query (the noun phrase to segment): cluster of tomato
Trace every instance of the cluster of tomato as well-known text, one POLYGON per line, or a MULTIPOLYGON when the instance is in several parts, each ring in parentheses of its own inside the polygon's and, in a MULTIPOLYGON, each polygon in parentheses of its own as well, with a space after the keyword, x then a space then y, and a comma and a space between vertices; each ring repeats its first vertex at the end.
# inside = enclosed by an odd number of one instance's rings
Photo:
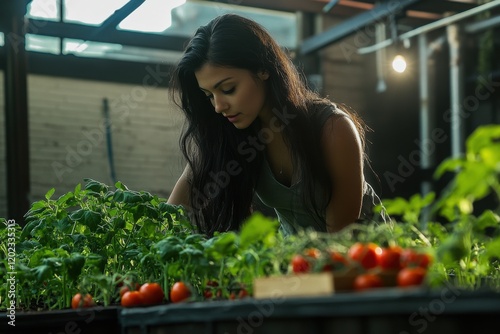
POLYGON ((249 293, 244 284, 235 284, 227 289, 228 295, 224 293, 222 288, 219 286, 218 282, 214 280, 210 280, 205 284, 205 288, 203 294, 204 300, 219 300, 228 299, 233 300, 242 299, 248 297, 249 293))
POLYGON ((298 273, 324 271, 338 271, 344 269, 355 269, 355 273, 352 288, 357 291, 387 286, 395 286, 404 287, 421 285, 423 282, 427 273, 427 269, 431 262, 431 256, 427 253, 418 251, 411 248, 403 248, 396 246, 381 247, 373 243, 365 243, 357 242, 351 246, 345 254, 333 251, 321 251, 315 248, 306 249, 302 254, 295 254, 291 261, 292 269, 294 273, 298 273), (386 279, 393 276, 394 280, 386 279))
MULTIPOLYGON (((164 301, 165 295, 163 290, 158 283, 145 283, 141 285, 139 283, 131 284, 124 284, 122 282, 118 284, 120 299, 120 304, 124 307, 131 307, 148 306, 162 304, 164 301)), ((182 282, 176 282, 172 287, 170 291, 170 302, 179 302, 188 299, 191 295, 191 290, 182 282)), ((73 309, 89 307, 95 306, 92 295, 88 294, 83 295, 78 293, 73 296, 71 306, 73 309)))
MULTIPOLYGON (((118 286, 120 295, 120 304, 124 307, 133 307, 148 306, 162 304, 165 298, 164 291, 158 283, 147 283, 140 285, 139 283, 131 284, 124 284, 121 281, 118 286)), ((216 281, 208 281, 205 285, 203 296, 205 300, 215 300, 228 299, 233 300, 247 298, 249 294, 245 286, 240 284, 230 289, 226 295, 223 290, 216 281)), ((193 289, 190 285, 180 281, 173 284, 169 292, 169 302, 176 303, 190 300, 194 294, 193 289)), ((78 293, 73 296, 71 305, 73 309, 89 307, 95 306, 92 295, 88 294, 83 295, 78 293)))

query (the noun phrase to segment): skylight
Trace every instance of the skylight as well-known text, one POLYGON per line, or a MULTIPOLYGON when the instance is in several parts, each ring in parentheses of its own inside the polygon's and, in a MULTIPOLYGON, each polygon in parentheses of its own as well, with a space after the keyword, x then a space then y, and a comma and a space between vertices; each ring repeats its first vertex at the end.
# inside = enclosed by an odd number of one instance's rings
POLYGON ((147 32, 162 32, 169 28, 172 24, 172 19, 171 10, 186 3, 186 0, 171 0, 167 1, 163 0, 149 0, 146 1, 132 13, 119 24, 119 28, 127 30, 133 30, 147 32))
MULTIPOLYGON (((64 21, 82 23, 89 25, 100 25, 117 10, 124 6, 129 0, 65 0, 65 12, 64 21)), ((164 2, 168 1, 163 0, 164 2)), ((151 1, 149 0, 145 2, 151 1)))
MULTIPOLYGON (((250 18, 263 25, 276 40, 282 46, 292 50, 297 47, 297 28, 296 15, 292 13, 261 9, 218 2, 193 0, 146 0, 117 25, 116 29, 188 38, 195 32, 198 27, 207 23, 214 18, 225 13, 234 13, 250 18)), ((133 45, 124 45, 109 43, 96 43, 90 35, 88 40, 80 40, 64 38, 64 24, 59 36, 55 37, 36 35, 27 36, 27 50, 57 54, 71 54, 77 56, 88 57, 122 59, 142 61, 175 61, 180 55, 179 50, 164 50, 169 46, 160 46, 156 49, 134 47, 133 45)), ((27 19, 34 19, 66 22, 98 27, 118 10, 132 1, 137 0, 32 0, 27 8, 27 19), (62 3, 63 9, 59 10, 62 3)), ((0 33, 0 46, 5 45, 5 36, 0 33)), ((42 25, 39 33, 43 34, 42 25)))

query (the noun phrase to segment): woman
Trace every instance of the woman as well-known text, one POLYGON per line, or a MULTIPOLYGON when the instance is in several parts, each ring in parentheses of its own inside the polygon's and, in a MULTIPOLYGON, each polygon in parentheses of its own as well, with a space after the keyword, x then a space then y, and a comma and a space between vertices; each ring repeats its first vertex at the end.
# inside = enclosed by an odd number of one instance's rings
POLYGON ((211 235, 217 231, 237 230, 242 222, 251 212, 255 192, 265 205, 275 208, 283 233, 293 233, 302 228, 311 227, 319 231, 335 232, 361 218, 368 218, 376 196, 363 177, 364 133, 362 122, 352 114, 307 89, 292 62, 286 54, 259 24, 231 13, 216 18, 196 31, 173 74, 172 80, 176 101, 185 113, 187 124, 180 141, 183 154, 187 161, 187 166, 176 184, 168 202, 187 207, 201 232, 211 235))

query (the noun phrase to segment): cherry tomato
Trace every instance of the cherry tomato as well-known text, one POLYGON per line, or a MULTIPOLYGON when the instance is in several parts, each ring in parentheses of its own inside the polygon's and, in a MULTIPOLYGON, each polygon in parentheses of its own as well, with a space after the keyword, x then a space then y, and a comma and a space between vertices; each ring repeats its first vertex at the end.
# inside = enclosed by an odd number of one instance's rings
POLYGON ((361 291, 376 288, 382 287, 383 286, 383 282, 381 278, 377 275, 375 274, 368 273, 366 274, 362 274, 357 276, 355 279, 353 286, 355 291, 361 291))
POLYGON ((400 269, 401 248, 396 246, 392 246, 394 247, 380 248, 377 249, 377 262, 379 266, 383 269, 400 269))
POLYGON ((245 297, 249 296, 249 294, 247 290, 245 289, 241 289, 238 294, 238 298, 241 299, 245 298, 245 297))
POLYGON ((338 252, 333 251, 329 252, 329 257, 327 260, 327 262, 323 268, 323 271, 329 271, 343 268, 347 266, 348 262, 346 258, 340 253, 338 252))
POLYGON ((217 288, 219 285, 217 281, 208 281, 206 284, 206 286, 203 294, 205 299, 211 299, 214 295, 214 291, 216 297, 219 298, 222 296, 222 290, 219 288, 218 290, 217 288))
POLYGON ((369 269, 373 268, 377 266, 377 257, 376 252, 379 247, 372 243, 366 244, 358 242, 349 247, 348 254, 349 258, 360 263, 364 269, 369 269))
POLYGON ((120 291, 120 298, 122 298, 125 293, 125 292, 130 291, 139 290, 141 286, 139 283, 135 283, 130 285, 126 284, 121 287, 119 293, 120 291), (133 289, 131 288, 132 286, 133 288, 133 289))
POLYGON ((424 253, 420 253, 413 249, 406 249, 402 250, 401 255, 400 261, 401 263, 401 267, 405 268, 406 267, 416 267, 416 266, 424 268, 428 268, 431 262, 431 256, 428 254, 424 253))
POLYGON ((123 295, 121 299, 121 305, 124 307, 135 307, 143 305, 142 297, 140 292, 138 291, 128 291, 123 294, 123 295))
POLYGON ((71 306, 73 309, 84 308, 94 306, 93 298, 90 294, 86 294, 82 299, 82 293, 78 293, 74 295, 72 299, 71 306))
POLYGON ((321 252, 316 248, 309 248, 304 251, 304 255, 306 255, 308 257, 315 259, 319 259, 321 255, 321 252))
POLYGON ((297 254, 293 256, 292 261, 292 268, 294 273, 299 273, 308 272, 310 268, 310 265, 308 261, 301 255, 297 254))
POLYGON ((145 283, 140 287, 139 291, 144 305, 152 305, 161 304, 164 298, 164 294, 163 290, 159 284, 157 283, 145 283))
POLYGON ((398 273, 397 280, 398 286, 402 287, 415 286, 421 285, 426 275, 427 269, 420 267, 407 267, 409 268, 404 268, 398 273))
POLYGON ((172 287, 170 293, 170 300, 175 303, 183 301, 187 299, 191 296, 191 291, 185 283, 181 282, 176 282, 172 287))

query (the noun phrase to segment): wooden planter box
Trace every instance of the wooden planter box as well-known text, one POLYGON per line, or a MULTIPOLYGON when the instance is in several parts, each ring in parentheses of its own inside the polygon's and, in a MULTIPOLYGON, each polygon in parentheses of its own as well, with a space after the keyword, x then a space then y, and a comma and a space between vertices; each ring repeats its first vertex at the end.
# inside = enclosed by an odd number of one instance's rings
MULTIPOLYGON (((347 271, 315 273, 305 273, 283 276, 257 278, 254 282, 254 298, 259 299, 263 298, 288 297, 306 297, 327 296, 341 292, 351 292, 353 289, 353 284, 356 277, 359 273, 357 270, 352 269, 347 271)), ((382 278, 385 287, 392 287, 396 286, 397 271, 381 271, 379 270, 375 272, 382 278)))

